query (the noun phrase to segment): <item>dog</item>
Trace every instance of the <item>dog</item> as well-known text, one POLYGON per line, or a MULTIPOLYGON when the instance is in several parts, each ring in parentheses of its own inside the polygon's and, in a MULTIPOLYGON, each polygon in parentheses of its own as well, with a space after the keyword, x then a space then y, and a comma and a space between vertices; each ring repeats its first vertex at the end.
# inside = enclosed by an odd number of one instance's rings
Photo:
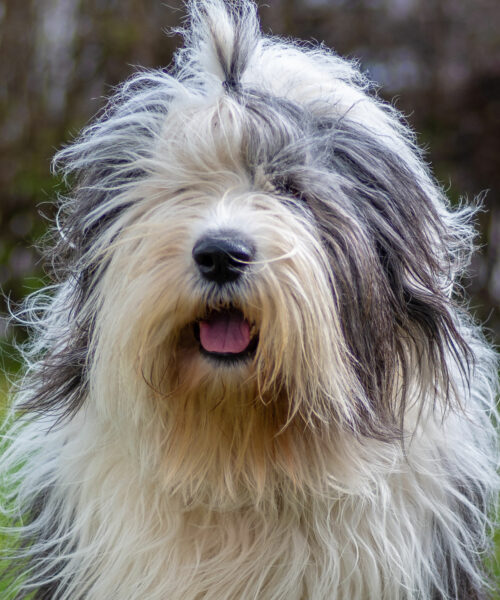
POLYGON ((493 589, 484 568, 498 489, 495 418, 496 356, 461 302, 459 283, 473 248, 473 206, 452 207, 428 169, 409 129, 393 107, 381 101, 356 66, 324 48, 262 35, 252 1, 191 0, 184 41, 170 70, 138 72, 115 93, 102 115, 54 159, 72 191, 62 199, 48 254, 54 279, 51 287, 30 297, 18 317, 31 327, 31 341, 24 351, 26 370, 8 419, 1 467, 8 496, 3 507, 15 533, 6 578, 12 582, 9 598, 73 600, 323 600, 481 599, 493 589))

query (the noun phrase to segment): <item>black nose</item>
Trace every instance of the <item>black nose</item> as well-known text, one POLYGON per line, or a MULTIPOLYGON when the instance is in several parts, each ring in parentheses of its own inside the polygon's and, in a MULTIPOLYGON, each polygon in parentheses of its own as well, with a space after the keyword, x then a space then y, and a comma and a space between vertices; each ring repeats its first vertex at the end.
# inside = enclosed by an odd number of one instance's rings
POLYGON ((220 285, 224 283, 234 281, 239 278, 242 273, 255 256, 255 250, 250 242, 231 232, 221 232, 202 237, 194 246, 192 254, 200 272, 205 279, 215 282, 220 285))

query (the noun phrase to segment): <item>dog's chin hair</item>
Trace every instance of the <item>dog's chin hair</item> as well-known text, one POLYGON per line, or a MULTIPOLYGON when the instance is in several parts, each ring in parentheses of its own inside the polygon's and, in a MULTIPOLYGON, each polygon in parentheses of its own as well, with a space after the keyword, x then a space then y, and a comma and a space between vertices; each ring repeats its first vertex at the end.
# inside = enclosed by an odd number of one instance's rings
POLYGON ((31 328, 31 342, 23 350, 27 368, 7 420, 0 469, 7 492, 2 508, 14 539, 5 577, 14 581, 8 599, 65 600, 200 600, 339 600, 482 599, 489 588, 481 561, 487 553, 498 488, 495 419, 496 355, 455 299, 456 282, 467 266, 473 246, 472 208, 452 209, 428 171, 397 112, 370 95, 370 86, 353 65, 322 48, 312 49, 260 35, 253 3, 191 0, 185 47, 177 55, 173 71, 142 72, 123 85, 100 119, 57 155, 55 164, 75 185, 73 195, 63 199, 49 254, 56 284, 30 297, 17 319, 31 328), (222 282, 196 262, 194 247, 208 238, 241 250, 237 274, 222 282), (244 332, 228 353, 206 349, 200 337, 200 322, 213 331, 234 317, 244 332))
MULTIPOLYGON (((381 597, 401 597, 401 582, 413 589, 428 589, 435 584, 435 564, 428 555, 427 547, 437 541, 420 533, 430 510, 438 517, 436 532, 462 527, 464 518, 450 507, 448 494, 454 490, 449 474, 428 447, 429 430, 424 439, 414 440, 413 472, 400 473, 401 458, 395 446, 373 441, 327 439, 315 454, 323 457, 325 464, 315 464, 309 447, 322 441, 300 440, 303 433, 276 441, 275 472, 266 479, 266 472, 253 474, 242 463, 239 475, 234 463, 225 474, 230 478, 222 483, 223 473, 205 473, 206 479, 189 478, 189 462, 203 448, 223 468, 229 457, 215 455, 225 447, 218 442, 228 431, 196 429, 190 441, 185 430, 179 434, 180 444, 190 444, 190 448, 173 448, 169 457, 175 465, 162 465, 165 434, 159 424, 145 428, 149 438, 136 438, 132 463, 121 440, 125 432, 103 425, 99 429, 77 416, 64 436, 61 428, 51 435, 51 448, 19 473, 23 481, 22 497, 32 506, 32 490, 47 491, 64 479, 66 486, 48 497, 26 533, 45 531, 52 534, 51 540, 35 542, 29 550, 38 554, 38 583, 48 585, 54 570, 65 585, 64 597, 112 597, 116 590, 133 588, 138 595, 153 599, 190 597, 225 598, 246 597, 248 582, 241 577, 241 570, 259 568, 259 580, 253 588, 265 597, 280 597, 286 592, 293 598, 328 598, 329 590, 336 589, 345 598, 368 585, 381 597), (66 457, 56 472, 46 466, 47 459, 57 460, 62 446, 66 457), (381 581, 379 568, 397 570, 398 577, 381 581), (418 558, 423 569, 417 575, 410 566, 418 558), (104 568, 107 576, 95 581, 92 575, 104 568), (263 482, 253 499, 251 491, 259 479, 263 482), (302 487, 296 486, 290 474, 302 480, 302 487), (217 561, 223 561, 224 569, 216 569, 217 561), (216 487, 225 487, 217 499, 216 487), (328 543, 329 553, 325 557, 324 542, 328 543), (66 509, 79 507, 75 515, 66 509), (147 580, 140 573, 147 567, 147 580), (306 490, 304 481, 314 483, 306 490), (199 554, 193 557, 193 544, 199 554)), ((268 468, 270 463, 261 455, 270 449, 260 446, 267 438, 259 426, 256 439, 247 440, 255 467, 268 468)), ((23 437, 22 457, 29 448, 36 452, 45 431, 29 432, 25 429, 17 434, 23 437)), ((481 542, 462 530, 462 538, 447 548, 456 557, 467 554, 467 544, 481 542)), ((475 458, 463 453, 463 469, 475 467, 474 478, 487 477, 489 472, 475 462, 475 458)), ((471 505, 469 518, 480 518, 471 505)), ((457 437, 449 442, 463 441, 457 428, 457 437)), ((439 426, 431 434, 440 439, 439 426)), ((239 433, 230 432, 234 443, 239 433)))

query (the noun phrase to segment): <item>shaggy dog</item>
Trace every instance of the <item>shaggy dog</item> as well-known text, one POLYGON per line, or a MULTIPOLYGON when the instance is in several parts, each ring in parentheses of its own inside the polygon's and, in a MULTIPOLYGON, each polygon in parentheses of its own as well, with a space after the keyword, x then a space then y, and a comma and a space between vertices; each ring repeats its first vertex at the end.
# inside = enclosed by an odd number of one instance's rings
POLYGON ((9 597, 66 600, 240 600, 479 599, 489 590, 482 567, 497 487, 494 415, 495 356, 457 301, 454 288, 469 260, 473 235, 468 207, 453 211, 425 165, 411 135, 394 109, 378 100, 357 68, 323 47, 310 47, 261 35, 251 1, 192 0, 185 40, 171 71, 142 71, 121 88, 100 118, 55 159, 74 191, 62 200, 51 257, 56 283, 29 302, 21 316, 32 328, 31 345, 25 349, 26 373, 12 413, 1 467, 11 494, 3 504, 16 532, 17 554, 11 564, 19 572, 9 597))

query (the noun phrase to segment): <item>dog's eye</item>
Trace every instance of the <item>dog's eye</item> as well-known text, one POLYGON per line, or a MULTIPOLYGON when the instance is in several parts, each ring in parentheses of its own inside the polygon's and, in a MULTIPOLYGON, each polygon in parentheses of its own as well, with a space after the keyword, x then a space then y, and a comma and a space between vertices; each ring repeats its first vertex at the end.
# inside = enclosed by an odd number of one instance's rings
POLYGON ((285 196, 289 198, 293 199, 301 203, 307 202, 306 196, 302 190, 292 181, 281 180, 274 183, 277 190, 285 196))

